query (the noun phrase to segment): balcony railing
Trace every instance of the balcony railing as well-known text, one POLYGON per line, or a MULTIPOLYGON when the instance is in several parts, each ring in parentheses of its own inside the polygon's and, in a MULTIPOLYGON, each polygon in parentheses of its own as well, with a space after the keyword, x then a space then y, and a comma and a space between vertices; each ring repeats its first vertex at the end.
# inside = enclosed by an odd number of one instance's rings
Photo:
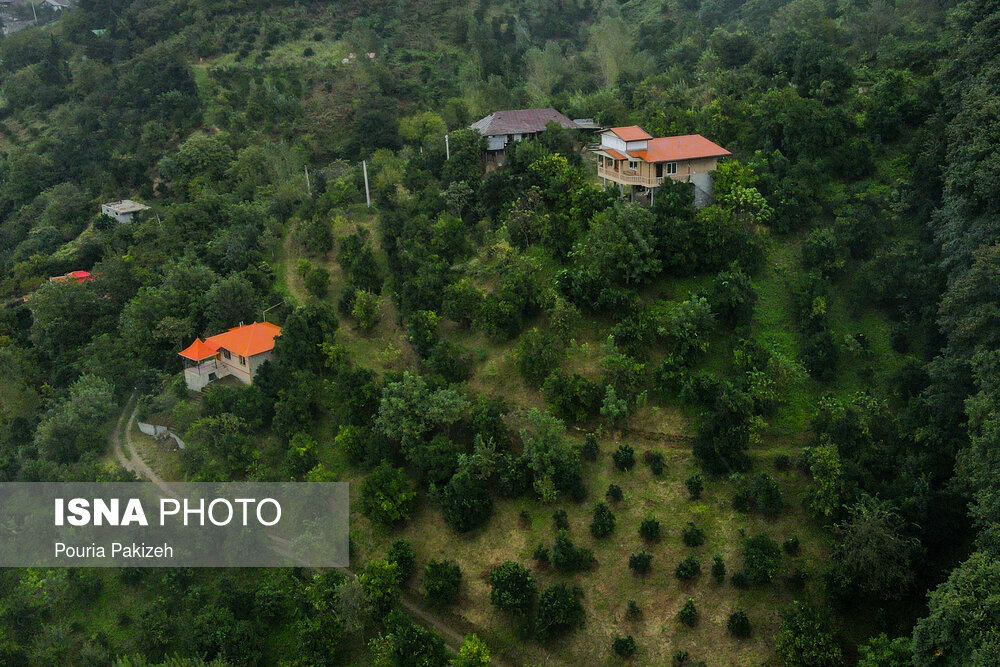
POLYGON ((630 185, 638 185, 648 187, 656 187, 663 183, 664 178, 649 177, 639 174, 636 170, 626 169, 617 170, 598 165, 598 176, 619 183, 630 185))

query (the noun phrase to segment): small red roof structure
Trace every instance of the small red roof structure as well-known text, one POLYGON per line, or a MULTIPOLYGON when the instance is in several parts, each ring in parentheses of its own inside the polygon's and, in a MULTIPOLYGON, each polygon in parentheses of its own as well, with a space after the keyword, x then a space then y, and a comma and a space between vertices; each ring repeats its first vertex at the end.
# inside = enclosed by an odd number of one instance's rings
POLYGON ((627 158, 628 156, 612 148, 602 146, 600 150, 616 160, 622 160, 627 158))
POLYGON ((223 333, 206 338, 204 342, 197 338, 192 344, 178 354, 193 361, 200 361, 214 356, 222 348, 233 354, 248 357, 272 350, 274 346, 274 338, 281 335, 281 327, 268 322, 254 323, 247 325, 242 325, 234 327, 223 333))
POLYGON ((696 134, 649 139, 646 150, 636 150, 630 151, 631 155, 650 163, 667 162, 715 157, 721 157, 731 155, 729 151, 700 135, 696 134))
POLYGON ((628 142, 633 141, 640 141, 652 139, 653 137, 640 127, 633 125, 634 126, 614 127, 609 130, 624 141, 628 142))
POLYGON ((217 349, 213 348, 199 338, 196 337, 195 341, 190 345, 179 353, 179 355, 193 361, 197 362, 215 356, 217 349))
POLYGON ((50 278, 50 281, 57 282, 65 281, 86 282, 93 281, 94 279, 93 275, 89 272, 84 270, 77 270, 68 273, 62 276, 55 276, 50 278))

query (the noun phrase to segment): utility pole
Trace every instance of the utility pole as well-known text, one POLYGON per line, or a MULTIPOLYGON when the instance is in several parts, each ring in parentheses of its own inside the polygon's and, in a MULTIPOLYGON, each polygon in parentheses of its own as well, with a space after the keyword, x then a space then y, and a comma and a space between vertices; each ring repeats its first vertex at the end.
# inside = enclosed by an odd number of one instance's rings
POLYGON ((271 310, 285 303, 285 301, 283 300, 271 306, 266 309, 262 310, 262 321, 266 323, 266 313, 271 310))
POLYGON ((308 169, 308 165, 305 165, 304 168, 305 172, 305 176, 307 188, 307 193, 310 197, 311 195, 311 188, 308 169))
POLYGON ((34 23, 37 27, 37 16, 36 7, 34 3, 30 3, 33 11, 34 21, 34 23))
POLYGON ((445 138, 446 148, 446 160, 450 160, 450 151, 449 136, 446 132, 445 138))
POLYGON ((366 163, 363 159, 363 170, 365 187, 366 201, 367 207, 370 208, 371 204, 369 188, 369 184, 366 163))

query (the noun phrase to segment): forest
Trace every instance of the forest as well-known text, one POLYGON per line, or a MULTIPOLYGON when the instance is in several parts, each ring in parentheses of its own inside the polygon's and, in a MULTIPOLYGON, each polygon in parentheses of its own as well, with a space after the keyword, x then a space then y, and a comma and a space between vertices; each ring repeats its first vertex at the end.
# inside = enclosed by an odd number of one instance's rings
POLYGON ((0 41, 0 482, 140 480, 111 444, 124 442, 157 478, 172 481, 346 481, 351 483, 351 565, 349 569, 0 569, 0 663, 7 665, 593 665, 1000 665, 1000 1, 988 0, 81 0, 0 41), (714 200, 696 208, 690 184, 666 182, 650 206, 629 201, 597 177, 592 133, 555 126, 508 149, 503 167, 485 163, 486 139, 468 125, 495 110, 549 107, 604 127, 638 125, 654 136, 700 134, 732 152, 714 171, 714 200), (282 326, 272 356, 249 386, 223 381, 189 392, 179 352, 195 340, 264 319, 282 326), (187 444, 178 451, 132 428, 136 419, 166 426, 187 444), (101 203, 137 200, 151 207, 123 224, 101 213, 101 203), (50 279, 87 270, 89 280, 50 279))

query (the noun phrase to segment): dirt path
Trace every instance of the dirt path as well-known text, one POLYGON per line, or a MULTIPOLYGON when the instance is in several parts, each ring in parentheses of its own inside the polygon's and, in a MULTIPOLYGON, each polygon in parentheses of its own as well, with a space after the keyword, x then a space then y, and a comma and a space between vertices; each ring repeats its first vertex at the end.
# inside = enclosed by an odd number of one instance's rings
POLYGON ((111 435, 111 439, 115 456, 121 466, 141 478, 145 478, 155 484, 168 495, 174 496, 173 491, 167 486, 165 482, 141 457, 136 450, 130 436, 131 430, 135 422, 138 409, 135 405, 136 393, 134 389, 125 406, 111 435), (126 414, 130 415, 126 423, 126 414))

